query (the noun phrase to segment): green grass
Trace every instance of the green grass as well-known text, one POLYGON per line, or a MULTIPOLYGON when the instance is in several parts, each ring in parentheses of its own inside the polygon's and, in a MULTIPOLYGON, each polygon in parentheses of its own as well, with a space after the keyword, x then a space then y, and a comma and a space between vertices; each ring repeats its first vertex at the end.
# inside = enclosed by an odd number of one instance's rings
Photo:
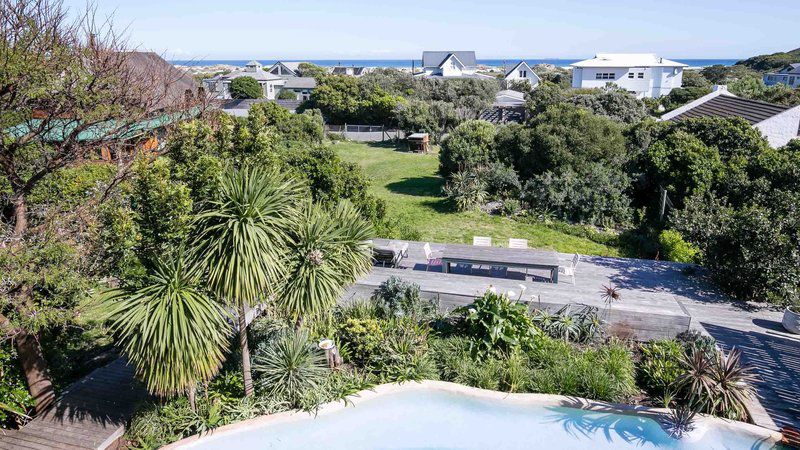
POLYGON ((561 252, 611 256, 619 256, 619 249, 596 243, 587 239, 566 234, 552 229, 543 224, 527 224, 506 217, 494 216, 479 212, 455 212, 440 194, 444 181, 437 173, 438 158, 436 154, 417 154, 399 151, 392 147, 354 142, 338 142, 332 146, 344 160, 359 164, 372 180, 372 189, 375 195, 385 200, 389 217, 396 218, 419 231, 423 240, 446 243, 470 243, 475 235, 490 236, 496 244, 505 244, 510 237, 528 239, 530 247, 556 250, 561 252))

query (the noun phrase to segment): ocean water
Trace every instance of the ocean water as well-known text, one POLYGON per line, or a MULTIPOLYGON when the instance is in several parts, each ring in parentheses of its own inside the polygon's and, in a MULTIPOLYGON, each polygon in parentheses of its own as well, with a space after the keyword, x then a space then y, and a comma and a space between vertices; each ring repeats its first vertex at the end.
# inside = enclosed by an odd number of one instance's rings
MULTIPOLYGON (((325 60, 303 60, 320 66, 329 67, 340 65, 344 66, 400 68, 412 68, 412 59, 403 60, 399 59, 387 60, 359 59, 325 60)), ((243 66, 251 60, 228 60, 206 59, 197 59, 195 60, 171 60, 171 64, 189 66, 206 66, 222 64, 236 66, 243 66)), ((703 67, 718 64, 729 66, 736 63, 738 59, 687 59, 678 58, 673 59, 693 67, 703 67)), ((530 58, 525 60, 529 65, 542 64, 550 64, 561 67, 567 66, 582 59, 550 59, 530 58)), ((510 68, 520 61, 520 59, 477 59, 478 64, 496 67, 505 67, 510 68)), ((257 60, 265 66, 273 65, 277 60, 257 60)), ((421 60, 414 60, 414 65, 420 68, 421 60)))
POLYGON ((754 436, 725 429, 709 428, 680 440, 670 437, 657 422, 649 418, 570 408, 512 404, 498 400, 479 399, 460 394, 431 390, 410 390, 385 395, 336 411, 292 421, 274 423, 228 434, 210 435, 183 448, 210 450, 234 449, 239 450, 270 449, 295 450, 319 449, 342 450, 413 450, 544 449, 705 449, 757 450, 771 447, 754 436))

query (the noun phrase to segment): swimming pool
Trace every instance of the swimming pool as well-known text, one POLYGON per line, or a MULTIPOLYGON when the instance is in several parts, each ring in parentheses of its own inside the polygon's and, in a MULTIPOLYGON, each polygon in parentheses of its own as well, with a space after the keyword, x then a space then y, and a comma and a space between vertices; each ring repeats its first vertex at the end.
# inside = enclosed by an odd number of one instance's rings
POLYGON ((169 447, 202 450, 232 449, 239 450, 262 449, 331 449, 335 450, 384 449, 532 449, 623 449, 627 448, 724 449, 773 449, 780 435, 755 426, 705 417, 699 419, 694 430, 679 440, 670 437, 657 420, 656 411, 615 406, 558 396, 531 394, 509 394, 476 389, 450 383, 427 382, 398 385, 383 385, 362 393, 347 407, 340 403, 325 405, 316 416, 304 413, 281 413, 231 425, 199 438, 192 437, 169 447))

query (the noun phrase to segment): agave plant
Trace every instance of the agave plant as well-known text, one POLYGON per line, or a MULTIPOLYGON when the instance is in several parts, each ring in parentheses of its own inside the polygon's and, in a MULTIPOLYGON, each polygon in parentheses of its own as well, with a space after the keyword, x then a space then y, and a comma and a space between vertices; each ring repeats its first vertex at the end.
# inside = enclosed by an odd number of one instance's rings
POLYGON ((259 375, 258 382, 270 395, 278 399, 285 400, 295 406, 299 404, 302 396, 307 394, 318 388, 324 381, 329 372, 324 354, 315 347, 308 334, 303 330, 284 332, 268 343, 255 357, 254 371, 259 375))
POLYGON ((564 313, 558 314, 551 327, 552 331, 556 336, 562 338, 566 343, 570 340, 577 340, 581 335, 581 324, 578 319, 567 311, 564 313))
POLYGON ((175 260, 167 263, 157 263, 152 274, 143 287, 136 289, 115 289, 107 292, 101 297, 100 310, 110 322, 110 329, 117 337, 123 353, 135 367, 137 374, 143 381, 150 392, 162 396, 168 396, 188 391, 193 408, 196 383, 209 381, 218 371, 222 364, 229 341, 230 329, 227 312, 217 303, 207 296, 199 286, 200 270, 186 261, 180 254, 175 260))
POLYGON ((198 216, 197 225, 198 233, 194 250, 196 256, 206 267, 208 288, 220 299, 238 309, 239 341, 242 354, 243 381, 246 395, 252 395, 253 389, 247 333, 246 313, 247 307, 263 302, 277 291, 284 279, 288 250, 291 240, 291 230, 296 226, 299 216, 298 207, 306 196, 305 191, 300 183, 277 172, 250 167, 237 170, 230 170, 221 178, 218 196, 211 200, 203 212, 198 216))
POLYGON ((371 265, 371 254, 365 243, 373 234, 372 227, 348 201, 342 201, 332 209, 327 209, 321 206, 309 204, 304 209, 300 223, 292 233, 286 261, 287 272, 286 283, 277 296, 278 303, 295 319, 311 314, 320 314, 334 305, 346 287, 354 282, 356 278, 368 272, 371 265))

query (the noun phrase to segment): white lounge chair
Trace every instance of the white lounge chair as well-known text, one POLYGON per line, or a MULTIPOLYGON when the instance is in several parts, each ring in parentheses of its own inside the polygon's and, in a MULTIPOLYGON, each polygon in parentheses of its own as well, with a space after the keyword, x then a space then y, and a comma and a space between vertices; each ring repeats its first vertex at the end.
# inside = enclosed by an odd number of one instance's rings
POLYGON ((427 260, 426 271, 428 271, 431 266, 442 266, 443 262, 442 262, 440 254, 436 252, 432 251, 429 243, 425 243, 423 247, 424 252, 427 260))
POLYGON ((559 273, 562 273, 567 276, 571 276, 573 285, 575 284, 575 273, 576 267, 580 259, 580 255, 576 253, 572 259, 570 266, 559 266, 559 273))
POLYGON ((475 236, 473 238, 473 246, 484 246, 491 247, 492 245, 492 241, 491 237, 475 236))
POLYGON ((528 240, 526 239, 522 239, 510 238, 509 237, 508 248, 523 249, 527 249, 528 247, 528 240))

